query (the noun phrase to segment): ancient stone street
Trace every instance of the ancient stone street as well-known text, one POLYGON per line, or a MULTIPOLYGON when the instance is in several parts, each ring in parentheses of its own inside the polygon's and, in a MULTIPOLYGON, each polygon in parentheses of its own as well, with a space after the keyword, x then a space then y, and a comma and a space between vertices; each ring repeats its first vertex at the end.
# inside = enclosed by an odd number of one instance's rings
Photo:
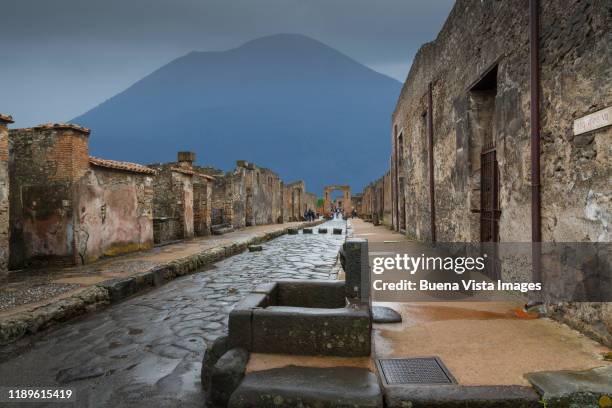
POLYGON ((328 234, 286 235, 264 244, 262 252, 245 252, 220 262, 195 274, 178 279, 160 288, 118 304, 70 325, 37 336, 33 348, 20 356, 0 364, 0 377, 7 380, 2 385, 57 385, 76 388, 78 403, 68 406, 135 406, 144 407, 173 406, 202 406, 203 397, 200 386, 200 372, 202 356, 206 346, 226 331, 228 314, 235 303, 257 284, 278 279, 326 279, 334 276, 333 268, 339 248, 344 240, 344 235, 332 235, 332 228, 345 227, 345 221, 330 221, 322 226, 328 228, 328 234))

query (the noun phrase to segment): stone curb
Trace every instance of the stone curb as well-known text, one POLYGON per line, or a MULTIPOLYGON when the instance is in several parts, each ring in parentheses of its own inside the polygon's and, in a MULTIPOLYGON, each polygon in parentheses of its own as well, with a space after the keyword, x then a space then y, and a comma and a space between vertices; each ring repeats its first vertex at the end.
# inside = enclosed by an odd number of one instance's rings
MULTIPOLYGON (((272 240, 288 233, 290 226, 279 230, 256 235, 248 239, 219 247, 210 248, 183 258, 176 259, 160 265, 155 266, 145 272, 124 278, 107 280, 89 287, 71 296, 58 299, 53 299, 48 303, 30 310, 0 318, 0 346, 8 345, 27 335, 34 334, 49 327, 66 321, 72 318, 96 311, 134 295, 165 284, 178 277, 189 274, 203 267, 245 251, 249 245, 255 245, 272 240)), ((297 228, 311 227, 321 224, 323 220, 302 223, 297 228)))

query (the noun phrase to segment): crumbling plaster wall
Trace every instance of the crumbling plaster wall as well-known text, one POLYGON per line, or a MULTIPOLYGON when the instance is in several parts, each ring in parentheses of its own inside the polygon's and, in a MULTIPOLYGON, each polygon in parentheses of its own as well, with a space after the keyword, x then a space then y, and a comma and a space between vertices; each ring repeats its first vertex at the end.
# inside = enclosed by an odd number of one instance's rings
MULTIPOLYGON (((392 148, 400 147, 398 136, 403 134, 403 148, 398 152, 404 159, 396 169, 403 179, 407 234, 421 240, 431 240, 427 143, 427 86, 432 83, 436 229, 438 241, 478 241, 479 214, 469 211, 479 206, 479 149, 483 145, 480 132, 479 95, 469 89, 491 67, 497 66, 491 136, 499 163, 500 197, 499 238, 501 242, 529 242, 531 238, 531 192, 529 52, 528 1, 509 2, 458 0, 436 40, 423 46, 417 53, 393 115, 392 148)), ((609 37, 609 17, 612 5, 604 0, 566 1, 541 0, 540 4, 541 139, 541 184, 542 240, 547 241, 610 241, 611 197, 610 182, 612 131, 610 127, 575 136, 572 127, 574 120, 612 105, 611 52, 609 37)), ((563 304, 554 307, 556 315, 609 344, 612 340, 612 311, 608 304, 563 304)), ((392 173, 397 164, 392 154, 392 173)))

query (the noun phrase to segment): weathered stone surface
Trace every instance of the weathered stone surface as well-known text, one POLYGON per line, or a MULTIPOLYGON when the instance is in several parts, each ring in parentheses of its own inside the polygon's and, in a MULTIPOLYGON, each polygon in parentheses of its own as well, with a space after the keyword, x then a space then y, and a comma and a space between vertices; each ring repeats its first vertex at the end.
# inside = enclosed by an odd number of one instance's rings
POLYGON ((259 245, 251 245, 247 247, 250 252, 259 252, 263 250, 263 246, 259 245))
POLYGON ((318 231, 319 234, 326 234, 328 233, 328 229, 326 228, 319 228, 318 231))
POLYGON ((612 366, 606 366, 584 371, 550 371, 531 373, 524 375, 542 396, 542 400, 546 406, 555 407, 584 408, 599 408, 601 399, 607 397, 609 401, 612 396, 612 366))
POLYGON ((226 352, 217 362, 212 370, 211 379, 211 384, 209 397, 209 401, 212 406, 226 407, 230 397, 239 385, 245 374, 246 366, 248 362, 250 353, 246 350, 241 348, 235 348, 226 352))
POLYGON ((60 371, 56 377, 56 380, 61 384, 65 384, 81 380, 90 379, 102 376, 106 374, 106 370, 100 366, 92 365, 86 365, 84 366, 78 366, 66 369, 60 371))
POLYGON ((298 234, 298 230, 295 228, 288 228, 287 232, 288 232, 289 235, 296 235, 298 234))
POLYGON ((263 407, 314 407, 323 408, 350 407, 354 408, 369 407, 382 408, 383 404, 382 394, 376 376, 366 369, 346 367, 316 368, 289 366, 282 368, 248 373, 238 388, 232 395, 228 406, 232 408, 263 407))
POLYGON ((304 228, 303 230, 303 234, 312 234, 313 232, 312 228, 304 228))
POLYGON ((202 362, 201 377, 202 388, 208 393, 210 390, 212 372, 215 365, 222 355, 226 353, 230 348, 227 334, 223 335, 214 340, 205 350, 202 362))
POLYGON ((278 306, 270 306, 264 309, 254 309, 252 313, 251 329, 252 337, 252 344, 251 351, 265 353, 309 355, 328 355, 349 357, 364 356, 369 356, 371 351, 371 317, 367 309, 351 308, 327 309, 278 306))
POLYGON ((9 175, 11 190, 19 194, 10 194, 10 268, 17 269, 34 266, 61 265, 76 265, 90 263, 102 257, 151 248, 153 243, 152 199, 152 170, 136 164, 93 158, 89 156, 89 130, 78 126, 67 124, 50 124, 22 129, 11 129, 9 133, 10 152, 9 175))
MULTIPOLYGON (((146 272, 124 278, 112 279, 90 287, 77 294, 59 300, 55 299, 46 305, 32 310, 0 319, 0 344, 12 343, 25 335, 35 333, 42 329, 76 316, 97 310, 111 303, 117 302, 135 294, 164 284, 176 278, 192 272, 200 268, 241 252, 250 244, 258 243, 273 239, 287 232, 284 228, 275 233, 259 234, 254 236, 239 245, 224 246, 207 249, 195 255, 177 259, 160 265, 153 266, 146 272)), ((284 278, 296 272, 292 264, 290 274, 272 274, 274 278, 284 278)), ((313 272, 311 276, 301 276, 304 278, 315 277, 319 278, 328 276, 313 272)), ((269 256, 273 256, 279 252, 272 250, 269 256)), ((320 256, 315 253, 312 258, 320 256)), ((310 222, 302 225, 311 225, 310 222)))
POLYGON ((341 228, 333 228, 333 234, 338 235, 342 235, 343 233, 343 229, 341 228))
MULTIPOLYGON (((205 350, 227 332, 228 315, 235 304, 254 288, 271 281, 286 279, 331 279, 338 249, 344 240, 341 236, 315 235, 306 237, 282 236, 266 245, 266 251, 259 253, 243 252, 231 258, 220 260, 212 267, 203 268, 194 273, 172 281, 160 287, 111 305, 95 313, 37 336, 28 336, 6 347, 0 347, 0 379, 16 380, 14 384, 48 384, 60 371, 79 366, 104 368, 105 374, 94 378, 78 380, 70 383, 77 396, 76 407, 95 405, 112 407, 129 406, 160 407, 202 407, 207 397, 201 386, 201 369, 205 350), (3 359, 5 350, 20 346, 19 357, 3 359)), ((216 247, 215 252, 223 257, 226 251, 216 247)), ((278 227, 283 234, 286 228, 278 227)), ((54 316, 60 310, 49 313, 54 316)))
POLYGON ((472 386, 450 385, 403 385, 399 386, 384 386, 384 393, 385 407, 392 408, 462 408, 466 407, 475 408, 534 408, 541 407, 537 393, 529 387, 517 386, 472 386))
MULTIPOLYGON (((272 304, 282 306, 287 306, 321 308, 341 308, 345 306, 346 302, 344 296, 344 281, 314 280, 283 280, 277 281, 276 292, 277 290, 276 301, 272 304)), ((270 297, 273 298, 271 292, 270 297)))
POLYGON ((372 306, 372 311, 373 323, 398 323, 402 321, 402 317, 399 313, 392 309, 388 307, 378 306, 372 306))

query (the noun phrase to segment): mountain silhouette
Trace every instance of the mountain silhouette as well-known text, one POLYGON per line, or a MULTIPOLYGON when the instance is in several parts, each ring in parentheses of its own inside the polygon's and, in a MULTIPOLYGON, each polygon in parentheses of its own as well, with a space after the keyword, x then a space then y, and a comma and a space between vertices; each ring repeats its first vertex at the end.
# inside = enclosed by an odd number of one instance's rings
POLYGON ((308 190, 321 195, 325 184, 350 184, 354 192, 360 191, 366 183, 383 174, 388 164, 390 144, 390 117, 401 87, 398 81, 376 72, 320 42, 301 35, 279 34, 254 40, 234 49, 221 52, 192 52, 167 64, 73 121, 92 129, 90 148, 92 155, 113 159, 148 163, 174 160, 179 149, 196 151, 198 164, 230 170, 239 158, 276 171, 287 182, 304 179, 308 190))

